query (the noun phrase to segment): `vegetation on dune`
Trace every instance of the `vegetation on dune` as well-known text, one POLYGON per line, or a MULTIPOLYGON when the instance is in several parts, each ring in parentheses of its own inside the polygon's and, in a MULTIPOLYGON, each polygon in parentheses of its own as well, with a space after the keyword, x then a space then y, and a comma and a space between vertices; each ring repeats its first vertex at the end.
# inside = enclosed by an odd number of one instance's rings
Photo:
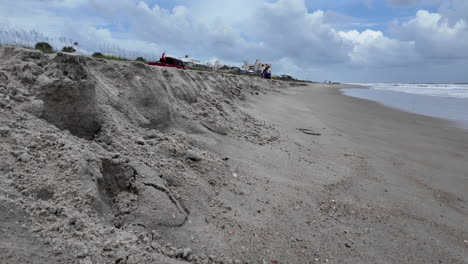
POLYGON ((136 61, 145 62, 146 64, 147 60, 146 60, 142 57, 138 57, 134 60, 136 61))
POLYGON ((76 49, 74 47, 70 46, 66 46, 62 48, 62 52, 67 52, 71 53, 76 52, 76 49))
POLYGON ((310 83, 314 83, 314 82, 306 80, 295 79, 295 78, 291 76, 286 76, 288 75, 284 76, 284 75, 282 76, 273 76, 272 78, 276 80, 286 81, 293 82, 297 82, 310 83))
POLYGON ((111 42, 103 43, 98 43, 91 41, 76 43, 76 40, 64 37, 50 37, 34 30, 2 29, 0 29, 0 46, 12 46, 35 49, 37 44, 42 42, 47 43, 51 46, 52 50, 47 48, 37 48, 48 53, 57 51, 70 52, 78 52, 85 55, 92 55, 93 51, 98 51, 104 56, 100 57, 104 59, 123 60, 131 60, 140 57, 150 61, 154 61, 159 59, 160 53, 155 53, 150 51, 134 50, 123 48, 111 42), (75 43, 80 45, 75 45, 75 43))
POLYGON ((103 54, 100 52, 96 52, 92 54, 92 57, 96 58, 112 60, 124 61, 128 61, 129 59, 122 57, 110 55, 103 54))
POLYGON ((92 57, 99 58, 100 58, 104 56, 103 54, 99 52, 96 52, 92 54, 92 57))
POLYGON ((34 48, 43 52, 44 53, 53 53, 54 51, 53 47, 48 43, 46 42, 40 42, 36 43, 34 48))

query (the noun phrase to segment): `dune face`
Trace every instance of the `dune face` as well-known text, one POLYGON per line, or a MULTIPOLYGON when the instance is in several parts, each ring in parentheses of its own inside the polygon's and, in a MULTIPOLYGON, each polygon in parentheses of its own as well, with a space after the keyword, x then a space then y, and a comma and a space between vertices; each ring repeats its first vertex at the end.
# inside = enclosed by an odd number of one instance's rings
MULTIPOLYGON (((199 256, 186 247, 191 244, 171 239, 171 234, 180 228, 178 237, 190 237, 190 231, 181 229, 189 221, 197 222, 195 228, 210 229, 203 219, 212 217, 211 206, 216 203, 214 186, 226 184, 226 175, 233 175, 230 167, 222 156, 196 147, 223 140, 223 137, 244 138, 254 144, 263 144, 274 139, 274 131, 242 111, 237 104, 246 100, 247 96, 273 89, 275 85, 262 79, 173 69, 149 66, 139 62, 116 62, 63 53, 45 55, 40 52, 20 48, 0 47, 0 78, 1 132, 0 173, 1 189, 0 204, 7 214, 2 213, 0 262, 7 263, 167 263, 215 261, 222 258, 222 254, 217 257, 199 256)), ((212 240, 217 242, 219 234, 214 231, 212 240)))
POLYGON ((85 69, 86 65, 81 57, 67 56, 63 54, 58 54, 54 59, 44 67, 45 70, 43 74, 37 76, 41 81, 37 90, 38 98, 44 101, 44 106, 42 116, 45 120, 63 130, 68 130, 75 136, 90 140, 101 128, 101 120, 96 93, 96 80, 85 69))

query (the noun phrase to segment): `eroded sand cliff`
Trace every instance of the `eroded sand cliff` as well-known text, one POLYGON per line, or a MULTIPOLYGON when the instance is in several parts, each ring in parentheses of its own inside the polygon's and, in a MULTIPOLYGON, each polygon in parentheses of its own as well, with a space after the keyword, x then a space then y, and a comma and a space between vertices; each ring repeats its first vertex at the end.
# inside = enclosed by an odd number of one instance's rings
MULTIPOLYGON (((256 78, 155 67, 136 62, 117 62, 62 53, 47 55, 37 51, 3 46, 0 50, 1 134, 0 170, 2 218, 0 225, 7 228, 2 233, 1 258, 9 262, 61 262, 104 263, 128 261, 142 263, 175 263, 177 258, 199 263, 209 260, 210 249, 196 254, 187 249, 171 246, 171 232, 189 221, 197 221, 200 228, 210 230, 212 215, 231 209, 216 198, 219 186, 228 186, 234 172, 227 163, 227 158, 195 146, 204 142, 221 140, 225 137, 242 138, 255 144, 267 144, 276 140, 275 131, 270 126, 251 117, 236 106, 246 98, 280 85, 256 78), (195 135, 187 138, 186 133, 195 135)), ((207 245, 215 246, 219 231, 212 231, 207 239, 207 245)), ((224 256, 210 256, 216 261, 224 256)), ((190 240, 190 233, 186 231, 186 239, 190 240)))

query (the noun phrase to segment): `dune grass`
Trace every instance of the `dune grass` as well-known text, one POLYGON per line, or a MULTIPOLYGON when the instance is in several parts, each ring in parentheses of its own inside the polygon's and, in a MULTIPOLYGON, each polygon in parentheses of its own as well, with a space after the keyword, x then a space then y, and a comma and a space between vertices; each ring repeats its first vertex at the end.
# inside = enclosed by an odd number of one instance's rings
POLYGON ((110 55, 103 54, 100 52, 96 52, 92 54, 92 57, 96 58, 112 60, 123 61, 129 61, 129 59, 123 57, 110 55))
POLYGON ((98 58, 113 60, 126 61, 135 60, 138 58, 145 58, 150 61, 159 59, 160 55, 161 54, 150 51, 134 50, 123 48, 114 43, 97 43, 90 41, 85 42, 65 37, 51 37, 34 30, 22 30, 11 28, 7 29, 0 29, 0 46, 13 46, 34 49, 38 49, 46 53, 51 53, 59 51, 72 52, 73 48, 76 52, 85 55, 92 55, 96 53, 102 54, 98 58), (40 43, 47 43, 51 48, 43 44, 39 47, 35 46, 40 43), (75 42, 80 43, 75 47, 75 42))

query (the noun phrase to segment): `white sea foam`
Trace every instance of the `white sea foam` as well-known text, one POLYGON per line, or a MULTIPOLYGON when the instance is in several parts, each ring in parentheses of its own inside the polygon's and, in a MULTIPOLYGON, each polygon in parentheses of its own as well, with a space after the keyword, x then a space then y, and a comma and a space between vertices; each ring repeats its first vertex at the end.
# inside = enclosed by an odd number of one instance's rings
POLYGON ((373 89, 380 90, 386 90, 400 92, 415 94, 433 96, 443 97, 464 98, 468 98, 468 84, 416 84, 394 83, 362 83, 359 85, 364 85, 369 86, 373 89))

